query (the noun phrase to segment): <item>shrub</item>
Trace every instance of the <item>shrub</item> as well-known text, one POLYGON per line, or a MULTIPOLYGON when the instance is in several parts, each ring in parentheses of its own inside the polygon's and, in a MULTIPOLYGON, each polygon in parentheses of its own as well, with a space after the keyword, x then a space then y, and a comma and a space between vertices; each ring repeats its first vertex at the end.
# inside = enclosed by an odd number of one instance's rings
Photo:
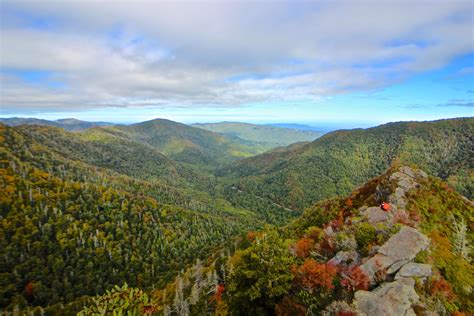
POLYGON ((298 240, 295 245, 295 253, 297 257, 304 258, 309 256, 310 252, 310 251, 314 249, 315 243, 313 239, 307 238, 305 237, 298 240))
POLYGON ((296 273, 296 277, 300 285, 310 293, 314 292, 316 289, 320 289, 326 291, 334 289, 333 281, 337 273, 336 267, 332 265, 319 263, 312 259, 308 259, 297 269, 296 273))
POLYGON ((343 280, 341 281, 341 285, 345 288, 351 292, 355 292, 357 290, 368 290, 370 284, 370 280, 366 273, 361 270, 359 266, 356 266, 348 271, 348 272, 344 274, 343 280))
POLYGON ((368 250, 370 245, 377 240, 377 235, 376 230, 371 224, 367 223, 360 223, 356 228, 355 237, 359 248, 360 248, 365 251, 367 251, 368 250))

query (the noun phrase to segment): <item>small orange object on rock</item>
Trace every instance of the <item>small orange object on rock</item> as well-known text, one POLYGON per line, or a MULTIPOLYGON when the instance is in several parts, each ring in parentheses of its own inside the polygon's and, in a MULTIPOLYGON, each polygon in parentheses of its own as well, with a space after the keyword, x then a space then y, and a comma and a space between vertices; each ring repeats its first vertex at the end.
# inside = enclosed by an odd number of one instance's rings
POLYGON ((383 202, 380 207, 381 207, 382 210, 387 212, 390 211, 391 207, 389 203, 383 202))

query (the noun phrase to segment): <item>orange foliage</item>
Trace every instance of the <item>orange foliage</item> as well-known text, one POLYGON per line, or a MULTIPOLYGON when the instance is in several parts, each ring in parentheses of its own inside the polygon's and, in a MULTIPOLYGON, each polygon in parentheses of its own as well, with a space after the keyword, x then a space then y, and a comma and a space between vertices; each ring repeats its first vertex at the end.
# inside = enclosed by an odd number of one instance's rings
POLYGON ((356 266, 350 270, 345 274, 344 278, 341 282, 342 286, 349 290, 349 291, 354 292, 357 290, 368 290, 370 284, 370 280, 366 273, 361 270, 360 267, 356 266))
POLYGON ((296 272, 296 278, 302 286, 310 290, 311 291, 320 287, 327 290, 331 290, 334 288, 333 281, 337 273, 337 270, 335 266, 328 264, 321 264, 312 259, 307 259, 299 268, 296 272))
POLYGON ((349 208, 351 208, 353 206, 353 202, 351 198, 349 198, 345 201, 345 205, 349 208))
POLYGON ((247 233, 246 237, 248 241, 253 242, 255 239, 257 235, 257 233, 253 231, 251 231, 247 233))
POLYGON ((431 296, 432 295, 440 295, 450 300, 454 298, 455 296, 451 286, 444 278, 440 277, 440 278, 435 279, 430 282, 430 287, 429 287, 431 296))
POLYGON ((315 243, 313 239, 304 237, 297 241, 295 245, 295 255, 301 258, 304 258, 309 256, 311 250, 314 249, 315 243))

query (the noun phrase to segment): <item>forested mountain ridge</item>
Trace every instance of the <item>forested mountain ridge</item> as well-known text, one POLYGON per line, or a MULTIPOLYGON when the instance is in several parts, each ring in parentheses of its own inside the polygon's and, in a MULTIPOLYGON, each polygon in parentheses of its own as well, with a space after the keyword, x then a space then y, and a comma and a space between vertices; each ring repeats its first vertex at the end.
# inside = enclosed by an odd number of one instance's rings
MULTIPOLYGON (((117 284, 126 283, 145 288, 159 287, 197 258, 205 258, 212 249, 223 246, 235 236, 249 229, 260 227, 268 220, 268 215, 233 207, 227 201, 189 187, 177 165, 155 151, 141 147, 136 148, 125 142, 114 150, 83 140, 79 136, 54 127, 34 126, 10 127, 0 124, 0 180, 2 191, 0 198, 0 310, 22 309, 28 306, 50 306, 52 314, 58 304, 74 302, 84 296, 99 294, 117 284), (128 165, 147 157, 141 150, 150 150, 150 158, 156 159, 158 171, 142 170, 143 174, 128 170, 128 165), (182 179, 182 187, 171 187, 167 176, 176 178, 176 185, 182 179), (158 172, 155 179, 142 175, 146 173, 158 172), (163 165, 170 169, 165 172, 159 168, 163 165), (107 162, 104 166, 96 161, 107 162)), ((195 181, 201 178, 193 175, 195 181)))
POLYGON ((344 315, 375 315, 400 316, 420 314, 455 315, 471 315, 474 311, 471 293, 474 285, 474 268, 472 264, 473 220, 474 204, 460 195, 439 178, 429 177, 422 171, 404 167, 394 167, 355 190, 349 196, 322 201, 307 209, 303 215, 286 226, 279 229, 269 227, 262 231, 250 232, 229 252, 223 252, 205 262, 198 261, 195 265, 181 274, 164 288, 145 293, 123 287, 95 300, 83 310, 82 316, 101 310, 133 310, 150 315, 290 315, 294 316, 313 315, 339 316, 344 315), (386 201, 390 208, 383 209, 378 205, 386 201), (135 296, 133 301, 123 298, 130 294, 135 296))
POLYGON ((233 163, 217 171, 222 180, 243 192, 248 192, 290 208, 299 209, 309 206, 314 202, 326 198, 350 192, 354 187, 379 174, 395 162, 418 166, 433 175, 439 176, 448 181, 465 196, 472 197, 474 178, 474 145, 474 118, 461 118, 427 122, 407 122, 391 123, 368 129, 345 130, 329 133, 311 143, 288 150, 272 151, 233 163))
POLYGON ((193 124, 192 126, 198 127, 230 137, 241 139, 245 141, 253 143, 262 148, 262 152, 268 150, 281 146, 286 146, 297 142, 312 141, 323 135, 321 132, 310 130, 302 130, 266 125, 260 125, 237 122, 221 122, 219 123, 203 123, 193 124))
POLYGON ((143 122, 126 126, 117 126, 96 128, 87 130, 83 133, 84 137, 98 137, 109 134, 151 146, 166 156, 176 161, 207 169, 213 169, 224 164, 243 158, 248 157, 259 152, 257 148, 237 142, 218 134, 198 128, 183 124, 163 119, 156 119, 149 121, 143 122))
POLYGON ((175 161, 181 162, 208 171, 230 162, 263 152, 268 148, 257 142, 251 142, 238 138, 215 133, 188 125, 164 119, 159 119, 128 125, 124 125, 101 122, 88 122, 72 119, 64 119, 53 121, 30 118, 7 118, 0 121, 11 126, 32 125, 39 126, 49 126, 63 128, 68 131, 78 131, 83 140, 88 140, 114 147, 117 140, 134 142, 133 146, 137 146, 137 143, 151 147, 160 153, 175 161), (113 144, 107 144, 110 140, 113 144))

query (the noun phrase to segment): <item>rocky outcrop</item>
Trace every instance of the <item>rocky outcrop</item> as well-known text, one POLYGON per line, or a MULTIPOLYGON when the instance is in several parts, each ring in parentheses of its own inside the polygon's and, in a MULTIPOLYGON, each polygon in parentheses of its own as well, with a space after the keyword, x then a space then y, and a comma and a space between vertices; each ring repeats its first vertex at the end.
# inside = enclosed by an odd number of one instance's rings
POLYGON ((410 227, 404 226, 398 233, 394 235, 383 245, 381 247, 378 252, 383 255, 389 257, 395 261, 406 260, 412 260, 416 255, 419 251, 424 250, 428 247, 429 243, 429 239, 424 235, 417 230, 410 227))
POLYGON ((412 307, 415 304, 419 301, 419 297, 414 289, 415 281, 410 278, 401 278, 395 281, 383 284, 371 291, 356 291, 353 303, 357 314, 363 316, 401 316, 416 315, 412 307))
POLYGON ((417 254, 428 247, 429 243, 429 239, 417 230, 410 227, 404 226, 398 233, 394 235, 383 245, 379 248, 377 254, 368 260, 363 264, 360 267, 368 276, 372 284, 376 283, 378 279, 384 279, 385 275, 389 275, 395 273, 403 266, 414 259, 417 254))
POLYGON ((403 266, 399 271, 395 277, 395 279, 397 279, 405 277, 410 277, 425 278, 431 276, 432 272, 431 265, 427 264, 423 264, 411 262, 403 266))
POLYGON ((369 223, 374 225, 380 223, 382 223, 391 222, 393 218, 393 214, 391 212, 387 212, 383 210, 379 207, 369 207, 362 212, 362 214, 367 221, 369 223))
POLYGON ((415 171, 407 166, 401 167, 398 172, 393 173, 388 180, 396 182, 397 187, 393 193, 389 196, 389 201, 395 208, 400 209, 405 209, 406 205, 406 199, 405 194, 410 190, 418 187, 419 185, 416 179, 422 179, 427 178, 427 174, 422 171, 415 171))
POLYGON ((360 264, 361 258, 357 251, 339 251, 332 259, 328 261, 328 264, 348 268, 360 264))
MULTIPOLYGON (((389 195, 388 200, 391 210, 385 211, 376 206, 369 207, 365 206, 358 209, 359 217, 346 219, 346 224, 350 225, 362 221, 373 225, 377 232, 392 227, 396 224, 404 223, 400 230, 392 236, 381 246, 374 245, 370 250, 367 258, 362 259, 356 248, 352 248, 347 251, 339 251, 328 263, 339 267, 344 270, 349 270, 358 266, 362 272, 366 274, 370 282, 371 291, 360 290, 356 292, 351 306, 344 305, 340 302, 334 302, 324 311, 323 315, 337 315, 341 312, 351 311, 358 315, 377 316, 400 316, 415 315, 413 306, 420 301, 414 287, 416 278, 424 280, 432 274, 431 265, 412 262, 418 253, 428 248, 430 241, 428 237, 412 226, 416 226, 416 222, 410 219, 405 210, 407 199, 406 195, 408 191, 417 188, 427 176, 424 172, 414 170, 408 167, 403 167, 391 175, 389 179, 394 188, 390 189, 379 187, 381 197, 389 195)), ((326 233, 335 236, 333 231, 328 229, 326 233)))

